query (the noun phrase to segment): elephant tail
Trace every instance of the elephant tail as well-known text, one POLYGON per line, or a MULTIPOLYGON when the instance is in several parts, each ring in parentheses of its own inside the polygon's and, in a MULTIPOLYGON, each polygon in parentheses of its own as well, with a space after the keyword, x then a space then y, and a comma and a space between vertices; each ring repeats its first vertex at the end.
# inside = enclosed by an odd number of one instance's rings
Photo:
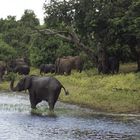
POLYGON ((65 95, 69 95, 69 91, 65 89, 66 88, 62 85, 61 85, 64 90, 65 94, 65 95))

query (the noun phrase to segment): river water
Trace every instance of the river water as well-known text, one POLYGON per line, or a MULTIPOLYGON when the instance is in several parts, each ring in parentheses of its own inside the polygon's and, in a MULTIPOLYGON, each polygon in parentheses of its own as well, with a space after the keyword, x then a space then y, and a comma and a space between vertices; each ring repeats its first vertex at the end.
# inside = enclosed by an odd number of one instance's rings
POLYGON ((0 140, 140 140, 140 118, 137 116, 126 117, 126 116, 121 117, 113 115, 114 116, 108 115, 104 115, 100 113, 95 112, 91 110, 83 108, 73 105, 65 104, 58 101, 56 104, 54 114, 50 114, 47 108, 47 103, 43 102, 38 105, 38 111, 33 113, 31 111, 29 102, 28 95, 23 93, 2 93, 1 91, 0 96, 0 140))

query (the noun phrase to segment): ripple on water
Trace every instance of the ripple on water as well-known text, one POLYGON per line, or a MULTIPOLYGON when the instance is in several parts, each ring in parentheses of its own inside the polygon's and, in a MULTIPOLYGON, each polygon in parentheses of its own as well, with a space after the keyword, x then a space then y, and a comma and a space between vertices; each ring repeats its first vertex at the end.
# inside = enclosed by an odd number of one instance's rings
MULTIPOLYGON (((132 121, 124 122, 120 120, 116 120, 105 116, 99 117, 98 116, 89 114, 85 109, 78 108, 80 107, 63 104, 58 102, 55 109, 56 115, 55 117, 51 117, 47 115, 45 116, 32 115, 30 112, 30 106, 28 96, 24 95, 10 95, 2 94, 0 97, 0 139, 5 140, 20 140, 57 140, 136 140, 140 139, 140 122, 135 123, 132 121)), ((44 106, 44 103, 39 106, 40 107, 44 106)), ((46 107, 46 102, 45 105, 46 107)))

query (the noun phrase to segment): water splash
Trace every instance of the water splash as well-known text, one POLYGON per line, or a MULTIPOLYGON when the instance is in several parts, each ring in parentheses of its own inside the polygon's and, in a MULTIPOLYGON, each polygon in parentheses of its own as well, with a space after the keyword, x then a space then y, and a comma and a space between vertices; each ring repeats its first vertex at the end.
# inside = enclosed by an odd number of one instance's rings
POLYGON ((32 111, 30 108, 29 97, 25 94, 15 94, 17 93, 11 94, 4 93, 0 95, 0 138, 3 140, 26 140, 39 140, 37 139, 46 140, 85 140, 115 140, 126 140, 130 139, 132 140, 136 140, 140 139, 140 120, 135 118, 131 119, 126 119, 130 121, 125 121, 119 117, 105 116, 94 112, 88 109, 81 108, 77 106, 73 105, 64 104, 59 102, 57 102, 54 113, 50 115, 46 102, 43 102, 37 106, 39 109, 32 111))

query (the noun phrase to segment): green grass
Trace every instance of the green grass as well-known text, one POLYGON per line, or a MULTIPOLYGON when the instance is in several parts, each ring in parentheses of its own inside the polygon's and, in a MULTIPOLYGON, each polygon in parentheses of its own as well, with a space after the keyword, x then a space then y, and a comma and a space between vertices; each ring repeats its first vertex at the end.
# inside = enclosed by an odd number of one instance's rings
MULTIPOLYGON (((114 75, 98 75, 96 70, 94 69, 88 70, 81 73, 74 72, 69 76, 55 76, 64 86, 69 92, 70 94, 67 96, 65 96, 63 90, 60 95, 60 99, 61 101, 79 105, 84 107, 88 107, 99 111, 111 112, 120 113, 140 113, 140 73, 138 73, 130 72, 132 65, 135 66, 134 64, 131 64, 127 65, 121 65, 121 73, 114 75), (126 73, 122 73, 123 69, 126 73)), ((9 89, 9 83, 7 82, 3 82, 5 83, 0 84, 0 90, 5 89, 3 90, 9 89)), ((37 76, 40 72, 36 69, 32 68, 31 73, 32 74, 36 74, 37 76)))
POLYGON ((71 76, 57 76, 58 79, 63 83, 65 87, 69 90, 70 94, 68 97, 63 94, 61 94, 60 98, 62 101, 77 104, 91 108, 95 109, 96 110, 108 112, 123 113, 140 113, 140 73, 136 73, 132 72, 136 69, 136 65, 132 63, 133 64, 129 64, 121 65, 120 69, 121 73, 115 75, 98 75, 96 70, 89 70, 81 73, 74 73, 73 72, 71 76), (123 71, 126 73, 122 73, 123 71))
POLYGON ((57 76, 58 79, 63 83, 65 87, 69 90, 70 94, 67 98, 64 94, 61 94, 60 99, 63 101, 76 104, 83 106, 89 107, 97 110, 109 112, 124 113, 128 112, 135 113, 139 113, 140 111, 140 72, 139 74, 131 73, 126 74, 110 75, 92 75, 89 77, 85 72, 81 73, 83 74, 75 73, 70 76, 65 77, 63 76, 57 76))

